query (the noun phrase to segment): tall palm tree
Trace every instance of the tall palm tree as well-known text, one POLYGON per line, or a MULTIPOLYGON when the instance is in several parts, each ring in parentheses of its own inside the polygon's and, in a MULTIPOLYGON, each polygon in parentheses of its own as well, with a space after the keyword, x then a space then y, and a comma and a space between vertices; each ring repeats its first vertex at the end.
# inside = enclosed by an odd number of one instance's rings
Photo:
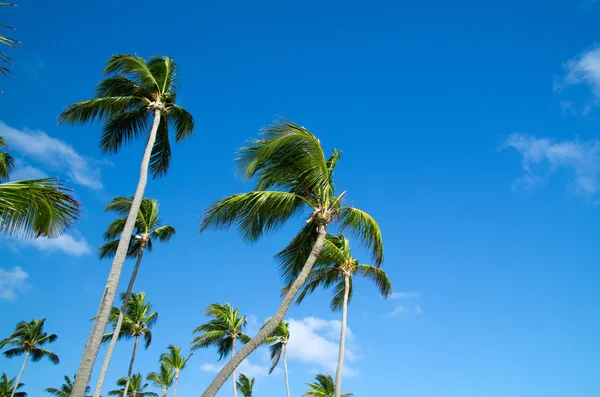
POLYGON ((287 346, 290 337, 289 326, 289 322, 281 321, 271 336, 266 339, 265 343, 270 344, 269 348, 271 357, 273 363, 268 373, 271 374, 278 363, 283 354, 283 360, 285 380, 287 397, 290 397, 287 362, 287 346))
POLYGON ((172 367, 169 367, 163 363, 160 366, 159 372, 152 372, 147 375, 147 380, 152 382, 156 387, 162 388, 162 397, 166 397, 167 395, 168 388, 172 386, 174 381, 174 371, 172 367))
MULTIPOLYGON (((335 388, 334 381, 331 375, 328 373, 326 374, 320 374, 316 375, 316 381, 312 382, 306 383, 310 388, 303 396, 316 397, 334 397, 335 388)), ((353 396, 353 393, 342 393, 341 396, 344 397, 349 397, 353 396)))
MULTIPOLYGON (((94 397, 100 397, 112 355, 121 329, 125 307, 132 290, 142 259, 144 251, 151 252, 153 245, 153 241, 166 242, 177 232, 172 226, 163 225, 159 216, 159 205, 157 199, 143 198, 141 203, 127 255, 128 258, 137 258, 128 286, 123 299, 123 303, 101 370, 94 393, 94 397)), ((104 209, 117 213, 120 217, 109 224, 104 236, 108 242, 101 246, 99 250, 100 259, 107 257, 114 257, 116 253, 122 231, 132 204, 133 198, 116 197, 104 209)))
POLYGON ((202 395, 202 397, 213 397, 239 364, 270 336, 284 317, 290 305, 307 278, 322 247, 330 224, 337 223, 341 229, 355 233, 372 252, 375 263, 380 264, 383 260, 383 247, 380 230, 374 219, 365 212, 350 206, 344 206, 342 200, 346 192, 336 195, 334 189, 336 185, 333 179, 334 170, 342 154, 335 149, 330 157, 326 158, 320 142, 310 131, 289 121, 280 121, 263 129, 262 138, 250 142, 249 146, 240 149, 238 160, 247 178, 256 178, 255 191, 232 195, 216 202, 202 215, 201 232, 210 228, 225 229, 236 224, 244 239, 252 242, 258 240, 263 234, 280 226, 293 216, 307 210, 311 211, 303 228, 287 247, 285 254, 295 258, 296 266, 287 277, 295 280, 271 319, 220 371, 202 395))
MULTIPOLYGON (((45 391, 57 397, 70 397, 72 392, 73 384, 73 383, 69 377, 70 376, 64 375, 65 383, 61 385, 59 389, 53 388, 46 388, 45 391)), ((86 392, 87 393, 89 392, 90 388, 88 385, 86 392)), ((77 377, 75 376, 74 376, 73 380, 77 377)))
POLYGON ((120 278, 146 185, 149 167, 153 177, 164 175, 169 168, 171 153, 169 138, 169 126, 175 130, 175 141, 179 142, 190 136, 194 128, 194 118, 183 108, 175 104, 177 83, 176 75, 177 65, 170 57, 152 57, 146 61, 134 55, 119 54, 109 57, 104 73, 107 77, 97 85, 95 98, 70 105, 60 116, 60 123, 86 123, 98 120, 103 122, 103 134, 100 145, 104 152, 117 153, 123 144, 138 138, 147 139, 146 147, 142 159, 138 184, 119 242, 95 320, 79 366, 73 392, 73 397, 83 397, 97 356, 101 341, 117 291, 120 278))
MULTIPOLYGON (((29 322, 22 321, 17 324, 14 332, 7 338, 0 342, 0 350, 6 346, 13 346, 7 350, 3 354, 8 358, 25 355, 24 361, 16 381, 17 386, 19 384, 28 359, 31 355, 32 362, 37 362, 44 358, 48 359, 55 364, 59 364, 59 357, 54 353, 42 347, 57 340, 57 335, 44 332, 43 327, 46 319, 33 319, 29 322)), ((14 388, 11 397, 14 397, 17 388, 14 388)))
POLYGON ((174 378, 175 380, 173 393, 173 397, 176 397, 177 393, 178 384, 179 376, 179 372, 185 368, 189 359, 193 353, 187 356, 188 357, 183 357, 181 353, 181 347, 177 347, 173 345, 170 345, 167 347, 168 353, 163 353, 160 358, 160 362, 168 367, 174 369, 174 378))
POLYGON ((253 389, 255 381, 255 378, 250 379, 245 375, 240 373, 239 378, 239 379, 236 383, 237 388, 240 390, 241 394, 245 397, 252 397, 253 389))
MULTIPOLYGON (((11 48, 15 48, 20 43, 19 41, 6 36, 0 33, 0 43, 7 46, 11 48)), ((0 50, 0 63, 8 65, 12 64, 12 60, 7 54, 0 50)), ((0 73, 4 75, 11 73, 9 67, 0 64, 0 73)), ((16 6, 16 4, 8 3, 4 2, 0 2, 0 6, 16 6)), ((11 29, 9 30, 14 30, 14 28, 10 26, 4 25, 0 25, 0 28, 11 29)))
POLYGON ((141 373, 137 373, 129 377, 125 378, 121 378, 117 381, 117 385, 121 388, 107 392, 109 396, 122 396, 126 392, 128 397, 158 397, 158 394, 154 392, 144 391, 148 386, 148 383, 143 383, 143 379, 141 373))
MULTIPOLYGON (((384 299, 389 297, 392 291, 391 283, 386 273, 378 266, 360 264, 358 260, 352 257, 350 243, 343 234, 333 235, 328 234, 323 248, 303 288, 296 301, 300 303, 308 295, 320 287, 327 288, 334 287, 334 296, 331 303, 331 309, 335 311, 342 310, 339 351, 335 387, 335 397, 340 397, 345 345, 345 339, 348 304, 352 296, 353 288, 353 277, 357 274, 375 283, 384 299)), ((294 262, 282 258, 282 267, 284 271, 293 271, 294 262)), ((289 285, 282 291, 286 292, 292 285, 289 285)))
POLYGON ((27 397, 27 392, 22 392, 16 391, 25 385, 22 383, 16 383, 14 378, 9 379, 4 372, 0 377, 0 397, 12 397, 10 396, 19 397, 27 397))
MULTIPOLYGON (((146 301, 146 295, 143 291, 139 293, 132 293, 129 298, 123 312, 118 307, 113 307, 110 316, 111 322, 115 328, 121 313, 123 313, 122 326, 118 335, 118 339, 127 339, 134 338, 134 345, 128 371, 127 379, 130 379, 132 372, 140 336, 144 338, 146 350, 150 346, 152 339, 152 334, 151 329, 158 319, 158 314, 152 311, 152 305, 146 301)), ((103 335, 103 341, 107 341, 112 339, 114 332, 103 335)), ((125 397, 128 389, 127 381, 124 385, 123 397, 125 397)), ((124 293, 121 298, 124 299, 124 293)))
MULTIPOLYGON (((199 333, 192 341, 192 351, 197 349, 212 346, 218 347, 219 360, 231 353, 232 358, 235 355, 237 339, 246 344, 250 339, 247 335, 242 332, 246 324, 246 316, 240 316, 237 308, 234 309, 229 303, 221 304, 212 303, 206 308, 206 314, 213 319, 207 323, 199 326, 193 331, 194 334, 199 333)), ((236 383, 235 372, 233 372, 232 380, 233 384, 234 397, 237 397, 237 387, 236 383)))
POLYGON ((6 182, 14 166, 14 159, 10 154, 2 150, 8 147, 6 140, 0 136, 0 233, 30 237, 56 237, 65 233, 69 228, 79 218, 81 204, 68 193, 72 192, 59 181, 52 178, 6 182))

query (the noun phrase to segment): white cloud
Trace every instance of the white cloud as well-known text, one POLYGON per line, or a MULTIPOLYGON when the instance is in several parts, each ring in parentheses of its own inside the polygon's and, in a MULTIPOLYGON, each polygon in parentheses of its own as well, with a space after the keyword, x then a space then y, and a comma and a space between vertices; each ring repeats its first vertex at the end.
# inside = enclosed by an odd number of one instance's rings
MULTIPOLYGON (((288 359, 301 361, 301 362, 318 366, 319 370, 323 370, 334 373, 336 368, 339 351, 339 335, 341 326, 341 322, 336 320, 328 320, 312 317, 308 317, 301 320, 289 319, 290 335, 290 340, 288 346, 288 359)), ((349 377, 358 375, 358 371, 347 364, 349 362, 355 362, 359 359, 354 335, 348 326, 346 329, 346 342, 344 375, 349 377)))
POLYGON ((17 266, 12 269, 6 269, 0 268, 0 299, 4 299, 9 300, 15 299, 18 292, 21 292, 27 289, 28 285, 26 281, 28 277, 28 273, 27 273, 17 266))
POLYGON ((15 159, 15 167, 10 176, 11 180, 27 180, 47 178, 49 176, 41 170, 35 167, 25 164, 21 159, 15 159))
MULTIPOLYGON (((258 380, 268 376, 270 367, 267 365, 261 365, 252 363, 251 359, 245 359, 236 370, 236 375, 242 373, 251 378, 255 378, 258 380)), ((200 366, 200 370, 204 372, 217 374, 224 366, 211 363, 205 363, 200 366)), ((280 372, 276 369, 273 374, 277 374, 280 372)))
POLYGON ((406 291, 404 292, 395 292, 391 294, 390 299, 415 299, 420 297, 421 293, 417 291, 408 292, 406 291))
MULTIPOLYGON (((554 85, 555 91, 560 91, 569 86, 583 85, 588 87, 591 91, 596 99, 600 99, 600 46, 594 46, 583 52, 574 58, 564 63, 565 75, 556 80, 554 85)), ((564 105, 567 104, 569 112, 575 113, 574 104, 569 101, 564 101, 562 105, 564 112, 564 105)), ((583 109, 588 112, 590 109, 583 109)))
POLYGON ((246 317, 246 327, 244 332, 251 337, 253 337, 260 330, 261 326, 257 316, 251 314, 247 316, 246 317))
POLYGON ((416 303, 412 302, 407 302, 397 306, 387 315, 388 317, 405 316, 413 316, 422 314, 422 309, 420 305, 416 303))
POLYGON ((69 178, 75 183, 95 190, 99 190, 103 188, 100 176, 100 170, 94 163, 95 161, 85 157, 76 152, 72 146, 58 139, 48 136, 45 132, 41 131, 19 130, 8 126, 4 123, 0 121, 0 135, 5 137, 9 145, 9 149, 14 150, 25 156, 36 160, 54 170, 66 173, 69 178))
POLYGON ((55 252, 59 251, 72 256, 82 256, 91 253, 91 249, 85 238, 81 237, 77 239, 70 235, 63 235, 56 238, 40 238, 34 239, 18 240, 20 244, 36 248, 42 251, 55 252))
POLYGON ((525 174, 516 180, 513 188, 531 189, 544 182, 556 169, 566 169, 572 174, 572 183, 574 190, 578 193, 590 196, 600 191, 600 141, 596 140, 583 141, 575 140, 556 141, 548 138, 539 138, 523 134, 514 133, 510 135, 501 148, 512 148, 518 151, 522 158, 522 164, 525 174))

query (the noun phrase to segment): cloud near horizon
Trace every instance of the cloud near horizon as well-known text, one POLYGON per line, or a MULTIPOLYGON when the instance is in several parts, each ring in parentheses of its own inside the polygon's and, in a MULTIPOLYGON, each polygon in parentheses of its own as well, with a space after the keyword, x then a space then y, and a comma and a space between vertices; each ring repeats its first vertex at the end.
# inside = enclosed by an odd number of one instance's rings
POLYGON ((35 248, 41 251, 50 252, 60 252, 72 256, 81 256, 90 254, 92 250, 87 241, 84 237, 76 238, 70 235, 63 235, 55 238, 48 238, 42 237, 34 239, 13 239, 21 246, 26 246, 35 248))
POLYGON ((17 293, 24 292, 29 286, 26 281, 29 275, 18 266, 8 269, 0 268, 0 299, 9 300, 15 300, 17 293))

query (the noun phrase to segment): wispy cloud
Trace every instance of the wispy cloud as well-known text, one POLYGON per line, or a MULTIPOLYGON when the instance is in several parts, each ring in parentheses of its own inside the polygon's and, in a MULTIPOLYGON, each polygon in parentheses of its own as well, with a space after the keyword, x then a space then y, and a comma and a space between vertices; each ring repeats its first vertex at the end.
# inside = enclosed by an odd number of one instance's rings
POLYGON ((512 189, 522 189, 529 190, 547 181, 550 176, 558 169, 564 169, 570 172, 572 177, 571 184, 574 191, 587 196, 595 195, 600 189, 600 140, 583 141, 577 140, 568 140, 558 141, 548 138, 540 138, 524 134, 513 133, 509 136, 501 148, 512 148, 520 153, 524 174, 515 181, 512 189))
MULTIPOLYGON (((255 378, 259 380, 268 376, 270 367, 268 364, 262 365, 258 364, 254 364, 250 359, 245 359, 240 365, 237 370, 238 373, 242 373, 251 378, 255 378)), ((223 367, 223 365, 219 365, 212 363, 205 363, 200 366, 200 370, 207 373, 218 373, 223 367)), ((274 375, 280 372, 278 371, 274 371, 274 375)))
POLYGON ((15 167, 10 176, 12 180, 24 180, 41 179, 49 176, 44 172, 38 168, 26 164, 21 160, 16 158, 15 163, 15 167))
POLYGON ((407 291, 403 292, 395 292, 391 294, 390 299, 416 299, 421 297, 421 293, 417 291, 407 291))
POLYGON ((98 166, 98 162, 94 160, 81 155, 70 145, 58 139, 50 137, 44 131, 19 130, 11 127, 0 121, 0 135, 5 137, 9 145, 10 149, 15 151, 26 157, 33 159, 42 163, 54 171, 63 172, 75 183, 96 190, 101 190, 103 187, 100 170, 98 166))
POLYGON ((392 294, 391 299, 400 300, 401 302, 395 305, 394 309, 387 313, 386 317, 411 316, 416 316, 422 314, 423 312, 421 305, 415 301, 421 297, 421 292, 415 291, 406 291, 404 292, 397 292, 392 294))
POLYGON ((70 235, 63 235, 56 238, 41 238, 33 239, 17 240, 20 245, 33 247, 41 251, 52 252, 62 252, 71 256, 80 256, 90 254, 92 251, 88 243, 85 238, 81 237, 77 239, 70 235))
POLYGON ((28 287, 26 281, 29 275, 18 266, 11 269, 0 268, 0 299, 11 300, 15 299, 18 293, 25 291, 28 287))
POLYGON ((561 106, 563 115, 571 115, 579 113, 586 115, 591 112, 594 106, 597 106, 600 102, 600 46, 596 45, 563 64, 564 74, 556 78, 554 84, 554 90, 560 92, 571 86, 581 86, 589 90, 592 95, 591 100, 587 100, 581 109, 578 109, 575 102, 571 100, 565 100, 561 101, 561 106))

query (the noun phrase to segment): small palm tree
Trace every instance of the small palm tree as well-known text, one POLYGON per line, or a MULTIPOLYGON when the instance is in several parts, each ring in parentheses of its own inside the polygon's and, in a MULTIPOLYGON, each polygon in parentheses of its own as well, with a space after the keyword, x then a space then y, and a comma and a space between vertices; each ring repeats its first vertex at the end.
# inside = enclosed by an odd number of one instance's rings
MULTIPOLYGON (((11 48, 15 48, 20 43, 19 41, 6 36, 0 33, 0 43, 7 46, 11 48)), ((4 64, 8 65, 12 64, 12 60, 7 54, 0 50, 0 62, 4 64)), ((11 73, 10 68, 0 64, 0 73, 4 75, 11 73)), ((16 6, 16 4, 7 3, 1 1, 0 6, 16 6)), ((6 25, 0 25, 0 27, 7 29, 14 30, 14 28, 6 25)))
POLYGON ((19 397, 27 397, 27 392, 22 392, 16 391, 25 385, 22 383, 17 384, 14 378, 9 379, 4 372, 0 377, 0 397, 12 397, 10 396, 19 397))
POLYGON ((180 371, 184 369, 188 361, 192 354, 188 355, 187 357, 183 357, 181 353, 181 347, 177 347, 173 345, 170 345, 167 347, 168 353, 163 353, 160 358, 160 362, 164 365, 174 370, 174 378, 175 380, 173 393, 173 397, 176 397, 177 393, 178 384, 179 376, 180 371))
MULTIPOLYGON (((310 388, 303 396, 314 397, 334 397, 335 390, 335 386, 334 381, 331 375, 329 373, 325 374, 320 374, 316 375, 316 381, 312 382, 306 383, 310 388)), ((349 397, 353 396, 353 393, 342 393, 341 396, 344 397, 349 397)))
MULTIPOLYGON (((137 258, 127 289, 124 295, 122 307, 103 364, 93 397, 100 397, 101 392, 122 324, 125 307, 132 290, 142 259, 144 251, 151 252, 153 245, 153 241, 166 242, 177 232, 172 226, 163 225, 159 216, 159 205, 156 199, 144 198, 141 203, 127 256, 129 258, 137 258)), ((127 216, 131 208, 133 198, 116 197, 105 208, 105 210, 115 212, 121 217, 110 223, 103 237, 109 241, 99 248, 100 259, 115 256, 119 242, 119 238, 126 222, 127 216)))
MULTIPOLYGON (((74 222, 79 218, 81 204, 70 195, 70 191, 58 180, 51 178, 16 181, 0 183, 0 232, 5 234, 32 237, 56 237, 65 233, 74 222)), ((0 151, 0 182, 8 180, 14 165, 14 160, 10 154, 4 151, 0 151)), ((0 149, 8 148, 4 138, 0 136, 0 149)))
MULTIPOLYGON (((199 333, 192 341, 192 351, 197 349, 212 346, 218 347, 219 360, 231 353, 232 357, 235 355, 237 339, 246 344, 250 338, 242 332, 246 324, 246 316, 240 316, 237 308, 234 309, 229 303, 224 304, 218 304, 214 303, 209 305, 206 310, 206 314, 213 319, 205 324, 198 326, 193 332, 194 334, 199 333)), ((237 392, 235 372, 232 377, 234 397, 237 397, 237 392)))
MULTIPOLYGON (((335 397, 340 397, 345 345, 345 339, 348 304, 352 296, 353 288, 353 277, 357 274, 375 283, 384 299, 389 297, 392 291, 391 283, 386 273, 377 266, 359 264, 359 261, 352 257, 350 243, 343 234, 337 235, 327 235, 324 246, 309 276, 307 281, 297 299, 297 303, 301 303, 306 296, 320 287, 327 288, 334 287, 334 296, 331 303, 331 308, 335 311, 342 310, 342 315, 339 352, 335 386, 335 397)), ((284 271, 294 268, 294 260, 281 260, 284 271)), ((283 294, 290 288, 289 284, 283 291, 283 294)))
POLYGON ((246 177, 256 179, 255 191, 231 195, 216 202, 202 215, 201 232, 210 228, 224 229, 236 224, 244 239, 252 242, 257 240, 265 233, 279 227, 292 217, 306 210, 310 211, 303 228, 287 247, 284 254, 295 258, 295 265, 285 277, 293 282, 270 321, 222 368, 202 395, 202 397, 214 397, 222 385, 244 359, 270 336, 284 317, 292 302, 306 280, 323 246, 329 225, 337 222, 341 229, 355 233, 372 252, 374 261, 379 265, 383 260, 383 245, 379 227, 373 218, 365 212, 353 207, 343 205, 344 192, 336 196, 335 190, 334 171, 342 153, 336 150, 327 159, 319 140, 308 129, 287 121, 281 121, 264 129, 261 139, 251 141, 250 145, 239 150, 238 159, 246 177))
POLYGON ((242 374, 239 374, 239 379, 236 383, 237 388, 240 390, 241 394, 245 397, 252 397, 252 394, 255 381, 255 378, 249 379, 246 375, 242 374))
MULTIPOLYGON (((73 383, 69 377, 65 375, 64 377, 65 383, 61 385, 59 389, 53 388, 46 388, 45 391, 57 397, 70 397, 72 392, 73 384, 73 383)), ((88 385, 86 392, 87 393, 89 392, 90 388, 88 385)), ((75 379, 76 375, 72 378, 75 379)))
MULTIPOLYGON (((57 335, 44 332, 43 327, 46 319, 34 319, 29 322, 23 321, 17 324, 14 332, 7 338, 0 342, 0 350, 6 346, 13 346, 13 348, 6 350, 3 354, 8 358, 25 355, 24 361, 16 381, 17 386, 19 383, 29 357, 31 356, 33 362, 37 362, 44 358, 48 359, 55 364, 59 364, 59 357, 54 353, 42 347, 57 340, 57 335)), ((14 397, 17 388, 14 388, 11 397, 14 397)))
MULTIPOLYGON (((144 338, 146 350, 150 346, 152 339, 152 334, 151 329, 158 319, 158 314, 152 311, 152 305, 146 301, 146 295, 143 291, 139 293, 132 293, 127 303, 124 313, 116 307, 113 307, 110 317, 111 322, 115 327, 121 313, 123 313, 123 320, 121 329, 118 335, 118 339, 129 339, 133 337, 135 339, 127 377, 126 379, 130 379, 132 372, 140 336, 144 338)), ((113 333, 104 334, 103 339, 104 343, 113 337, 113 333)), ((126 397, 128 389, 127 381, 124 385, 123 397, 126 397)), ((122 299, 125 297, 123 293, 122 299)))
POLYGON ((145 190, 149 168, 154 178, 163 175, 169 170, 171 155, 169 127, 175 131, 175 142, 180 142, 190 136, 194 128, 194 120, 190 113, 175 103, 178 84, 176 76, 177 64, 169 57, 151 57, 148 61, 134 55, 118 54, 110 57, 104 71, 105 78, 97 85, 95 98, 70 105, 60 116, 60 123, 84 124, 97 120, 103 122, 103 133, 100 145, 103 151, 109 153, 117 153, 123 145, 136 139, 147 139, 144 153, 142 159, 138 183, 113 261, 103 296, 78 370, 72 397, 83 397, 100 347, 100 340, 109 320, 110 311, 113 304, 139 210, 145 190))
POLYGON ((114 396, 121 396, 125 394, 129 397, 158 397, 158 394, 154 392, 144 391, 148 386, 148 383, 143 383, 143 379, 141 373, 137 373, 130 377, 120 378, 117 382, 117 386, 121 387, 115 390, 109 391, 107 395, 114 396))
POLYGON ((162 397, 166 397, 167 395, 168 388, 172 386, 174 381, 174 372, 173 368, 169 367, 163 363, 160 365, 160 369, 158 373, 152 372, 147 375, 147 380, 152 382, 155 386, 162 389, 162 397))
POLYGON ((287 346, 290 337, 289 328, 289 323, 282 320, 271 336, 266 339, 265 343, 270 344, 269 348, 271 357, 273 363, 268 373, 271 374, 278 363, 283 354, 284 371, 287 397, 290 397, 287 362, 287 346))

